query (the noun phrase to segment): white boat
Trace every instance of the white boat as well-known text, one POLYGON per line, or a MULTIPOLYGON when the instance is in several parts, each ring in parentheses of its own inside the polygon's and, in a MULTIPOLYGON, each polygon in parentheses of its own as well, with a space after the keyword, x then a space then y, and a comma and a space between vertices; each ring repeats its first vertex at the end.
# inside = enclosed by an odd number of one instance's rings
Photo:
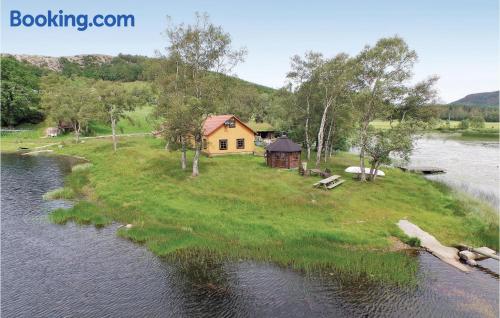
MULTIPOLYGON (((360 167, 352 166, 345 169, 345 172, 350 173, 357 174, 361 174, 361 169, 360 167)), ((385 173, 382 171, 381 170, 377 170, 377 176, 385 176, 385 173)), ((365 168, 365 172, 366 174, 370 174, 370 168, 365 168)))

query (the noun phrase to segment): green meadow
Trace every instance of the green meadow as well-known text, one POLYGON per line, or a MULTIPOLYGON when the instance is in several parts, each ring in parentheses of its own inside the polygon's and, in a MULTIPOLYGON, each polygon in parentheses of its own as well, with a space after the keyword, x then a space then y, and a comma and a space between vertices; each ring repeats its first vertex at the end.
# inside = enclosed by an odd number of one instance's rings
POLYGON ((420 176, 389 168, 385 169, 386 177, 362 184, 343 172, 347 166, 356 164, 357 157, 341 152, 324 165, 347 180, 343 185, 329 192, 311 187, 320 178, 299 176, 297 171, 266 168, 263 157, 243 155, 208 158, 201 158, 201 176, 194 178, 180 168, 180 152, 165 152, 163 140, 142 136, 120 138, 118 152, 114 155, 110 139, 89 139, 80 144, 66 143, 62 148, 52 147, 56 153, 85 157, 93 164, 75 168, 67 178, 65 188, 47 196, 75 199, 75 206, 68 210, 56 210, 50 216, 53 222, 63 224, 68 221, 105 227, 112 222, 134 225, 129 229, 123 227, 118 230, 118 235, 144 245, 158 255, 179 260, 197 260, 209 257, 231 260, 245 259, 268 262, 303 270, 322 270, 339 273, 341 277, 352 279, 360 278, 402 284, 415 282, 418 265, 416 258, 398 250, 396 241, 411 242, 394 224, 404 217, 434 235, 445 244, 466 243, 477 246, 487 245, 498 250, 498 217, 485 205, 457 194, 441 184, 431 182, 420 176))
MULTIPOLYGON (((463 140, 468 141, 466 140, 489 141, 498 141, 500 138, 500 123, 496 122, 486 122, 483 128, 474 129, 470 128, 465 130, 460 128, 460 121, 450 121, 448 126, 447 121, 441 121, 438 125, 429 131, 451 134, 449 138, 463 140)), ((383 130, 391 128, 390 121, 376 120, 370 123, 374 128, 383 130)))

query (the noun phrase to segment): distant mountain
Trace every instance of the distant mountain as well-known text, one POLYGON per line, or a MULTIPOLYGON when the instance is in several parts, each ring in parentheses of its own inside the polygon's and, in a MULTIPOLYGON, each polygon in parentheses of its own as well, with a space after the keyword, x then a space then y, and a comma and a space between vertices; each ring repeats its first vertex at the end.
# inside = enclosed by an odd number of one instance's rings
POLYGON ((489 106, 499 106, 499 91, 495 91, 493 92, 486 92, 480 93, 470 94, 456 101, 450 103, 450 105, 474 106, 484 107, 489 106))

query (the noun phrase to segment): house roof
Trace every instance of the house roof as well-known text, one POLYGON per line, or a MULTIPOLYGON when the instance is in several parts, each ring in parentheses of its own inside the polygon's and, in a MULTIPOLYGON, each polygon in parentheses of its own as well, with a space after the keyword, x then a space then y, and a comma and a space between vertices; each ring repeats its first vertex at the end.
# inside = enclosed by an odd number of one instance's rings
POLYGON ((258 123, 254 121, 250 121, 245 124, 254 130, 254 131, 259 132, 272 132, 276 130, 271 124, 266 122, 258 123))
POLYGON ((211 134, 224 124, 229 119, 233 118, 239 122, 245 127, 252 131, 255 135, 255 131, 246 124, 241 121, 240 119, 233 115, 213 115, 215 116, 210 116, 205 120, 203 128, 204 130, 204 135, 207 136, 211 134))
POLYGON ((301 147, 300 145, 295 143, 291 140, 285 136, 283 136, 278 138, 272 143, 268 146, 266 147, 266 151, 275 152, 299 152, 301 151, 301 147))

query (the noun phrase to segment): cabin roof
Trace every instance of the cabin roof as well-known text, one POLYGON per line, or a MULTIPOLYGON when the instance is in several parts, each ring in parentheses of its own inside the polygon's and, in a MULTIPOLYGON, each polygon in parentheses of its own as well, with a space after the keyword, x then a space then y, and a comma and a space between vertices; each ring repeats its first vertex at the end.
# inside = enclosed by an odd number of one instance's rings
POLYGON ((204 123, 203 129, 204 131, 204 135, 207 136, 211 134, 224 124, 229 119, 233 118, 255 134, 255 131, 246 124, 241 121, 240 119, 233 115, 214 115, 207 117, 207 118, 204 123))
POLYGON ((295 143, 291 140, 285 136, 283 136, 278 138, 272 143, 268 146, 266 147, 266 151, 273 152, 299 152, 301 151, 301 147, 300 145, 295 143))
POLYGON ((258 123, 254 121, 250 121, 246 123, 246 125, 253 129, 256 132, 273 132, 276 130, 271 124, 266 122, 258 123))

